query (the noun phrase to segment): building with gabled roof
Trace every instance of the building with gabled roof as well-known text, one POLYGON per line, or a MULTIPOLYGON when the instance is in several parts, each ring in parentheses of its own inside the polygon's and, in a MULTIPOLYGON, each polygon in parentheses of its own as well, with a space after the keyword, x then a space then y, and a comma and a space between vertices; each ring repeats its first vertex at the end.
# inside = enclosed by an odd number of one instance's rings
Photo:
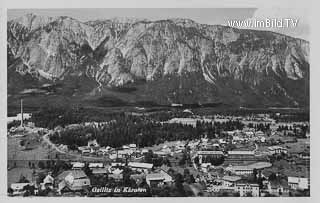
POLYGON ((73 169, 81 169, 85 167, 85 163, 81 162, 71 162, 72 168, 73 169))
POLYGON ((148 163, 136 162, 130 162, 129 161, 128 166, 134 170, 136 170, 146 172, 152 169, 153 168, 153 164, 148 163))
POLYGON ((92 169, 93 168, 103 168, 103 163, 89 163, 88 167, 92 169))
POLYGON ((90 185, 90 180, 84 172, 85 171, 79 170, 69 170, 63 172, 57 176, 58 186, 58 192, 62 192, 60 191, 66 187, 72 191, 80 191, 85 189, 89 187, 90 185))
POLYGON ((161 186, 165 184, 171 184, 173 181, 173 179, 169 174, 162 170, 159 171, 159 172, 147 174, 146 177, 146 181, 149 186, 157 186, 155 187, 161 186))
POLYGON ((251 195, 254 197, 259 197, 260 195, 260 191, 259 186, 258 184, 242 183, 237 183, 235 187, 235 191, 239 192, 240 196, 241 197, 251 195))
POLYGON ((309 189, 310 181, 308 178, 296 177, 288 177, 288 184, 290 188, 290 189, 297 190, 302 190, 309 189))

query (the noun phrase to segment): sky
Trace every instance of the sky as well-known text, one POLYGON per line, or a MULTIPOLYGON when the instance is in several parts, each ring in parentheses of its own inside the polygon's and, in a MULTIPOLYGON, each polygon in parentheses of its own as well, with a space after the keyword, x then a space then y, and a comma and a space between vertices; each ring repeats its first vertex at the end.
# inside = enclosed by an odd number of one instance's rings
POLYGON ((37 15, 48 16, 69 16, 84 22, 86 21, 100 19, 108 19, 116 17, 130 17, 154 20, 173 18, 186 18, 191 19, 199 23, 208 24, 216 24, 227 25, 228 20, 264 19, 265 18, 291 18, 298 19, 297 27, 293 28, 250 28, 251 29, 268 30, 308 40, 310 29, 308 18, 308 11, 305 9, 294 8, 296 9, 284 8, 216 8, 102 8, 98 9, 90 8, 78 8, 76 9, 10 9, 7 11, 8 19, 9 20, 19 17, 28 13, 33 13, 37 15))

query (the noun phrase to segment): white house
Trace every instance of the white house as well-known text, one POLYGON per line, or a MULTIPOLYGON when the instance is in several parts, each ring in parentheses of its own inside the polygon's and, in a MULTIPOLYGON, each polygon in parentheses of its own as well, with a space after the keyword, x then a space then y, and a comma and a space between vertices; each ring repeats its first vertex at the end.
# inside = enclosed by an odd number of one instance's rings
POLYGON ((41 185, 41 189, 44 190, 47 188, 53 189, 54 183, 54 179, 51 175, 51 173, 49 173, 43 180, 43 182, 39 185, 41 185))
POLYGON ((259 197, 259 185, 257 184, 242 183, 238 183, 237 185, 236 183, 235 191, 239 192, 241 197, 246 196, 249 194, 250 194, 254 197, 259 197))
POLYGON ((134 170, 136 170, 142 172, 146 172, 150 171, 153 167, 153 164, 148 163, 134 162, 129 162, 128 165, 130 167, 134 170))
POLYGON ((298 189, 302 190, 310 188, 309 187, 309 180, 308 178, 292 177, 288 177, 288 184, 291 190, 292 189, 296 190, 298 189))
POLYGON ((58 175, 57 180, 59 181, 58 188, 58 192, 61 193, 62 193, 65 189, 73 191, 79 191, 89 187, 90 185, 90 180, 85 173, 81 170, 67 170, 69 171, 65 171, 58 175))
POLYGON ((236 176, 225 176, 223 177, 222 178, 222 186, 226 188, 234 187, 236 183, 237 182, 242 179, 240 178, 242 177, 236 176))
POLYGON ((10 187, 13 191, 13 193, 11 194, 16 195, 20 195, 24 194, 25 190, 24 189, 25 186, 30 185, 32 184, 28 183, 12 183, 10 187))
POLYGON ((173 181, 173 179, 169 174, 162 170, 159 171, 161 172, 155 173, 151 173, 146 175, 146 181, 149 186, 161 186, 165 184, 171 184, 173 181))
POLYGON ((288 195, 289 191, 288 183, 285 181, 280 180, 278 181, 266 181, 268 182, 267 185, 267 190, 270 194, 278 196, 288 195))
POLYGON ((136 144, 129 144, 129 148, 135 150, 137 148, 136 144))
POLYGON ((229 166, 225 169, 237 175, 248 175, 252 174, 254 169, 261 170, 265 168, 271 167, 272 165, 271 163, 267 162, 256 162, 249 165, 243 165, 229 166))
POLYGON ((85 165, 85 163, 81 162, 71 162, 72 168, 73 169, 82 169, 85 165))
POLYGON ((103 168, 103 163, 89 163, 89 168, 92 168, 90 169, 95 168, 103 168))
POLYGON ((88 142, 87 146, 90 147, 99 147, 99 144, 98 144, 96 139, 92 140, 88 141, 88 142))
POLYGON ((271 146, 269 147, 268 148, 269 152, 272 154, 279 154, 284 153, 286 154, 288 152, 286 148, 285 147, 277 146, 271 146))

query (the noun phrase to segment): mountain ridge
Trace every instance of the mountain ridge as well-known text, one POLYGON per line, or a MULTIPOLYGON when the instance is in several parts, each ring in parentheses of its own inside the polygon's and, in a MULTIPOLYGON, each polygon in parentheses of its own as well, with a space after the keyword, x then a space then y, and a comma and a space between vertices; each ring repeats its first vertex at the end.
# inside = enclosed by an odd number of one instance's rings
MULTIPOLYGON (((173 19, 153 21, 130 19, 121 21, 116 19, 82 22, 69 17, 42 17, 29 14, 23 17, 8 22, 8 59, 8 66, 21 74, 29 74, 38 79, 44 78, 50 81, 63 81, 64 78, 85 76, 92 79, 97 83, 96 87, 92 87, 94 92, 102 96, 108 88, 120 87, 140 88, 134 93, 143 99, 150 100, 163 104, 174 103, 203 103, 220 102, 227 103, 230 99, 232 104, 242 105, 248 103, 255 105, 264 104, 286 106, 309 106, 309 41, 267 31, 262 31, 238 29, 220 25, 209 25, 201 24, 189 19, 173 19), (13 59, 22 59, 19 65, 10 66, 13 59)), ((92 90, 84 94, 92 94, 92 90)))

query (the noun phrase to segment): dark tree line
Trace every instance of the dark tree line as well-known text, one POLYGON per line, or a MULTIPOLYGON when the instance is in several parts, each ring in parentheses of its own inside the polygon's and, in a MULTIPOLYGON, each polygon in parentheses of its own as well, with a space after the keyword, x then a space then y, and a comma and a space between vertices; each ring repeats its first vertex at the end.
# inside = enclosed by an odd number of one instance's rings
POLYGON ((268 132, 266 131, 270 130, 271 123, 270 125, 270 123, 266 124, 268 123, 265 124, 261 123, 257 124, 249 123, 248 126, 249 128, 253 128, 257 131, 268 132))
POLYGON ((200 139, 205 133, 210 138, 214 138, 221 135, 223 131, 229 130, 242 129, 244 125, 239 121, 216 122, 212 123, 198 121, 195 127, 186 124, 176 123, 160 123, 147 116, 135 116, 123 113, 119 113, 109 117, 109 119, 114 121, 107 124, 101 124, 97 127, 91 126, 85 126, 75 129, 66 129, 51 136, 50 138, 52 142, 62 144, 68 145, 70 149, 75 149, 79 146, 85 146, 89 140, 93 140, 96 139, 100 146, 120 147, 125 144, 135 143, 140 147, 151 146, 155 144, 159 144, 165 141, 187 140, 200 139))

